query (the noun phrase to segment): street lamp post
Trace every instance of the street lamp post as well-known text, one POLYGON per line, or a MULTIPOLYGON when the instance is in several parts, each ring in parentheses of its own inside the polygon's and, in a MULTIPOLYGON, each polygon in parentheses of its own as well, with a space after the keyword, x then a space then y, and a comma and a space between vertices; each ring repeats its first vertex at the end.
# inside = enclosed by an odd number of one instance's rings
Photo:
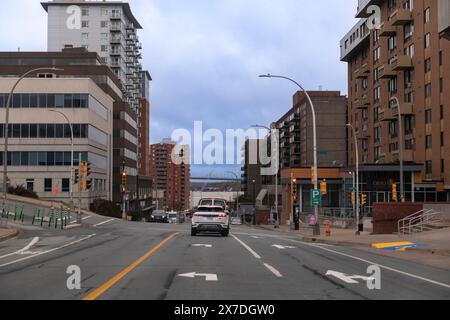
MULTIPOLYGON (((236 182, 240 182, 240 180, 238 176, 235 172, 229 171, 225 172, 228 173, 232 175, 236 178, 236 182)), ((236 211, 238 211, 239 207, 239 191, 237 191, 236 206, 236 211)))
MULTIPOLYGON (((279 156, 280 155, 276 154, 276 168, 277 168, 275 176, 275 213, 277 218, 276 221, 276 227, 278 228, 280 225, 279 210, 278 212, 279 205, 278 200, 279 202, 278 195, 278 184, 279 164, 279 156)), ((263 128, 269 130, 270 136, 272 135, 273 131, 274 128, 270 128, 262 125, 255 125, 252 127, 257 128, 263 128)), ((273 151, 273 146, 272 149, 273 151)), ((271 154, 273 157, 272 153, 271 154)))
POLYGON ((405 202, 404 178, 404 167, 403 146, 404 142, 403 133, 403 125, 401 107, 400 103, 397 97, 394 96, 391 100, 394 100, 398 108, 399 130, 399 150, 400 172, 400 188, 401 202, 405 202))
POLYGON ((347 123, 347 127, 351 128, 353 134, 355 147, 356 159, 356 220, 357 228, 356 235, 360 235, 360 227, 359 229, 360 221, 360 204, 359 183, 359 157, 358 140, 356 135, 356 131, 353 125, 347 123))
MULTIPOLYGON (((258 77, 265 78, 278 78, 287 80, 295 84, 303 91, 306 96, 310 106, 312 115, 313 127, 313 145, 314 167, 315 172, 314 177, 314 190, 318 190, 318 160, 317 137, 316 114, 314 105, 307 91, 299 83, 292 79, 284 76, 267 74, 269 75, 261 75, 258 77)), ((319 206, 316 205, 314 211, 315 216, 316 220, 316 225, 314 229, 314 235, 320 235, 319 216, 319 206)))
POLYGON ((3 205, 3 209, 5 212, 6 208, 7 195, 8 189, 7 191, 8 186, 7 182, 8 178, 7 173, 7 163, 8 143, 8 139, 9 131, 8 133, 9 119, 9 111, 12 98, 15 90, 19 83, 27 76, 32 73, 40 71, 63 71, 65 70, 53 67, 44 67, 42 68, 36 68, 28 71, 20 76, 13 86, 9 94, 5 108, 4 138, 5 140, 4 144, 3 165, 3 190, 4 194, 3 205))
POLYGON ((57 113, 63 116, 66 120, 67 121, 71 131, 71 166, 70 185, 70 196, 71 204, 72 206, 74 202, 73 199, 73 191, 74 179, 73 175, 74 171, 74 139, 73 126, 71 122, 67 116, 62 112, 55 110, 48 110, 51 112, 57 113))

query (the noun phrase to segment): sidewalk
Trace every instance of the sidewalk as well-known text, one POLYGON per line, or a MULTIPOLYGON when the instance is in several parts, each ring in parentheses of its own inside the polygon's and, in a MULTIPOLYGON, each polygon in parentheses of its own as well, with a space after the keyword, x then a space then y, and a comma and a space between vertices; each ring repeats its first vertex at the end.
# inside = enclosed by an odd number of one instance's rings
POLYGON ((373 244, 382 243, 410 242, 424 246, 419 248, 408 248, 407 252, 426 253, 445 256, 450 256, 450 229, 448 228, 411 235, 372 235, 368 232, 363 232, 360 236, 355 235, 355 230, 347 229, 332 228, 331 232, 331 236, 327 237, 323 227, 320 236, 314 236, 311 228, 305 227, 301 227, 299 231, 290 230, 290 227, 285 225, 280 227, 279 229, 275 229, 273 225, 269 226, 261 226, 258 226, 258 228, 294 235, 298 235, 307 241, 330 244, 350 246, 361 246, 371 248, 373 244))
POLYGON ((20 231, 17 229, 11 229, 0 226, 0 243, 4 241, 8 240, 15 237, 19 234, 20 231))

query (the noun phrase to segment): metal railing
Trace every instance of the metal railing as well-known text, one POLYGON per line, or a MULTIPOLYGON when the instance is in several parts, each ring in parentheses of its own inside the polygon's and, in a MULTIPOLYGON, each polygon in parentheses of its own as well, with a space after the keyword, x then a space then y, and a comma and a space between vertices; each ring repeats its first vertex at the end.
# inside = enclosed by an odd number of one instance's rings
POLYGON ((433 230, 432 225, 437 222, 441 221, 440 219, 436 219, 437 216, 441 214, 433 209, 423 209, 405 218, 398 221, 398 234, 400 235, 416 233, 433 230))

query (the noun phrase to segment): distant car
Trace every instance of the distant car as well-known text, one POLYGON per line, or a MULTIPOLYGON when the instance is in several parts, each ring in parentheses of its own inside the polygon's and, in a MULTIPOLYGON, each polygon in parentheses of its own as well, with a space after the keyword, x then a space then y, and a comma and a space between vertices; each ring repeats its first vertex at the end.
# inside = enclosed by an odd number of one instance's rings
POLYGON ((211 232, 220 233, 223 237, 228 237, 230 230, 230 218, 222 206, 213 206, 199 206, 193 216, 191 222, 191 235, 196 236, 200 232, 211 232))
POLYGON ((240 217, 234 217, 232 218, 231 219, 231 224, 234 225, 242 225, 242 221, 240 217))
POLYGON ((150 222, 157 223, 167 223, 169 222, 168 218, 168 214, 165 211, 161 210, 155 210, 152 214, 150 218, 150 222))
POLYGON ((169 223, 174 224, 178 222, 178 213, 176 212, 169 212, 168 215, 168 219, 169 223))

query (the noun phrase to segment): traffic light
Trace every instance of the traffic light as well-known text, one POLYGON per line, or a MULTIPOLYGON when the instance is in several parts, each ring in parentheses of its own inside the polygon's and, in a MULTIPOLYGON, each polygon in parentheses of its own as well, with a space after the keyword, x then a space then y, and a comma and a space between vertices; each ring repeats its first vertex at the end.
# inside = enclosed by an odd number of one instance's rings
POLYGON ((355 205, 355 192, 351 192, 351 199, 352 205, 355 205))
POLYGON ((82 162, 80 165, 80 177, 83 178, 87 177, 87 164, 86 162, 82 162))
POLYGON ((74 172, 74 184, 78 184, 80 176, 79 173, 79 169, 75 169, 74 172))
POLYGON ((320 187, 322 195, 326 195, 327 193, 327 183, 324 181, 320 183, 320 187))
POLYGON ((87 191, 91 189, 92 185, 92 180, 87 180, 85 183, 85 191, 87 191))
POLYGON ((395 184, 392 184, 392 197, 393 201, 398 201, 398 197, 397 184, 393 183, 395 184))
POLYGON ((361 198, 362 196, 361 203, 363 206, 367 204, 367 196, 366 194, 362 194, 361 198))
POLYGON ((127 192, 126 191, 127 181, 127 176, 126 172, 122 172, 121 177, 121 188, 123 193, 127 192))
POLYGON ((85 163, 86 173, 86 177, 89 177, 91 174, 92 173, 91 168, 91 164, 87 162, 85 163))

